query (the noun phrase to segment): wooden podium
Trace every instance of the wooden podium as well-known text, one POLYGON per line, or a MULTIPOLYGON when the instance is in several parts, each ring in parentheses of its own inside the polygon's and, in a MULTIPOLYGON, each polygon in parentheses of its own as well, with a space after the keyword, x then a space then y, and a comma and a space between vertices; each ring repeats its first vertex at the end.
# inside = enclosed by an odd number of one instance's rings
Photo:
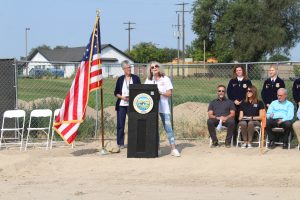
POLYGON ((158 110, 159 96, 158 89, 156 84, 130 84, 129 89, 129 93, 130 95, 129 100, 128 123, 128 141, 127 158, 151 158, 158 157, 158 147, 159 143, 158 130, 158 110))

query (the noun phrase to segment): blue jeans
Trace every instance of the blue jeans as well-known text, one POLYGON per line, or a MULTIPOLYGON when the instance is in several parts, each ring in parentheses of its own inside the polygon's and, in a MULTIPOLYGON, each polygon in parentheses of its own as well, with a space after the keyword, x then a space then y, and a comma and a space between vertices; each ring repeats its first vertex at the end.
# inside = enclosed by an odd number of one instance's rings
POLYGON ((119 110, 117 110, 117 144, 120 145, 124 145, 124 132, 126 117, 126 115, 128 111, 128 106, 119 106, 119 110))
POLYGON ((167 135, 170 145, 175 145, 175 140, 173 131, 171 122, 170 118, 171 120, 171 115, 169 114, 164 113, 160 113, 160 116, 165 130, 167 134, 167 135))

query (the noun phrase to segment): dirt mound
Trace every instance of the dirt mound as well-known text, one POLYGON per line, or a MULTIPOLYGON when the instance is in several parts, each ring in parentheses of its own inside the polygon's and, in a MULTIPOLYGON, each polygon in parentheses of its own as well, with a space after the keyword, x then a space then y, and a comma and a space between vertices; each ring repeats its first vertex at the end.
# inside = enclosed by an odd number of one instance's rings
POLYGON ((58 105, 61 105, 63 103, 63 99, 59 98, 50 97, 46 97, 46 98, 35 99, 35 100, 27 102, 20 99, 18 99, 18 108, 29 110, 32 110, 34 106, 44 104, 53 104, 53 102, 57 102, 58 105))
POLYGON ((174 107, 173 112, 173 116, 174 130, 176 137, 181 138, 191 138, 206 137, 207 135, 206 120, 207 122, 207 112, 208 104, 204 103, 191 102, 187 102, 174 107))
POLYGON ((207 118, 207 112, 208 104, 204 103, 191 102, 188 102, 184 103, 174 107, 173 111, 173 115, 174 121, 187 120, 191 122, 195 122, 204 119, 206 122, 207 118))

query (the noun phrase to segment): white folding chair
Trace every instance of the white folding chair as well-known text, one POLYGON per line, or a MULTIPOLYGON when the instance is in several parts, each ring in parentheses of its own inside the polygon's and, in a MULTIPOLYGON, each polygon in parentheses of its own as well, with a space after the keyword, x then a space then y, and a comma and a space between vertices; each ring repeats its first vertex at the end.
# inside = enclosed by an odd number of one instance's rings
MULTIPOLYGON (((222 126, 220 131, 219 132, 216 128, 216 133, 221 132, 227 132, 227 127, 226 126, 222 126)), ((209 134, 209 147, 212 147, 212 140, 209 134)), ((225 143, 225 139, 224 140, 220 140, 217 142, 221 143, 225 143)), ((233 135, 231 141, 231 146, 233 146, 233 135)), ((226 139, 226 136, 225 137, 226 139)))
MULTIPOLYGON (((254 128, 254 132, 258 134, 258 141, 251 142, 254 143, 258 143, 258 147, 262 146, 261 145, 261 130, 262 124, 259 126, 255 126, 254 128)), ((236 147, 239 147, 237 146, 243 142, 242 138, 241 129, 239 126, 238 131, 238 135, 236 141, 236 147)))
POLYGON ((49 146, 49 138, 51 130, 51 126, 52 112, 50 109, 37 109, 31 111, 29 123, 27 130, 28 130, 25 148, 26 151, 27 149, 28 144, 45 144, 41 142, 40 143, 36 142, 29 142, 29 141, 31 138, 30 134, 32 131, 36 131, 36 135, 38 138, 38 134, 41 133, 45 134, 47 138, 46 147, 47 150, 49 146), (32 123, 32 119, 35 119, 35 123, 33 125, 32 123), (38 124, 42 123, 41 124, 41 125, 38 124), (47 120, 42 120, 45 119, 47 120), (48 119, 49 117, 49 121, 48 119))
MULTIPOLYGON (((60 109, 56 109, 53 114, 53 119, 52 123, 53 121, 52 130, 52 134, 50 144, 50 148, 51 150, 53 146, 53 142, 54 136, 55 131, 53 127, 55 122, 55 120, 58 115, 60 111, 60 109)), ((72 148, 74 148, 75 142, 75 140, 72 144, 72 148)))
MULTIPOLYGON (((275 132, 280 133, 284 132, 284 129, 279 127, 272 128, 272 131, 275 132)), ((291 144, 291 140, 292 134, 291 131, 288 136, 288 149, 290 149, 291 144)), ((266 146, 267 148, 269 143, 268 136, 267 134, 266 141, 266 146)), ((276 144, 283 145, 283 142, 273 142, 276 144)))
POLYGON ((26 114, 24 110, 8 110, 4 112, 3 117, 1 131, 0 146, 0 150, 3 142, 6 147, 6 141, 8 140, 13 141, 8 143, 11 144, 20 144, 20 151, 22 150, 23 138, 24 128, 25 122, 25 118, 26 114), (4 132, 14 132, 14 135, 12 136, 4 137, 4 132), (14 123, 14 127, 6 125, 9 119, 13 119, 9 121, 11 122, 9 123, 14 123), (22 118, 21 127, 19 127, 20 123, 20 118, 21 120, 22 118))

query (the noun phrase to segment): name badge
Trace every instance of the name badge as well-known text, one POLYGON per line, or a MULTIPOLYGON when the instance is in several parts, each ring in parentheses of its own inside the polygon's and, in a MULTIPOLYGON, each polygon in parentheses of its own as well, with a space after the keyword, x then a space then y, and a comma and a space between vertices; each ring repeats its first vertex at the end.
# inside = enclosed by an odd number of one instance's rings
POLYGON ((255 107, 255 108, 259 106, 256 104, 254 104, 253 107, 255 107))

